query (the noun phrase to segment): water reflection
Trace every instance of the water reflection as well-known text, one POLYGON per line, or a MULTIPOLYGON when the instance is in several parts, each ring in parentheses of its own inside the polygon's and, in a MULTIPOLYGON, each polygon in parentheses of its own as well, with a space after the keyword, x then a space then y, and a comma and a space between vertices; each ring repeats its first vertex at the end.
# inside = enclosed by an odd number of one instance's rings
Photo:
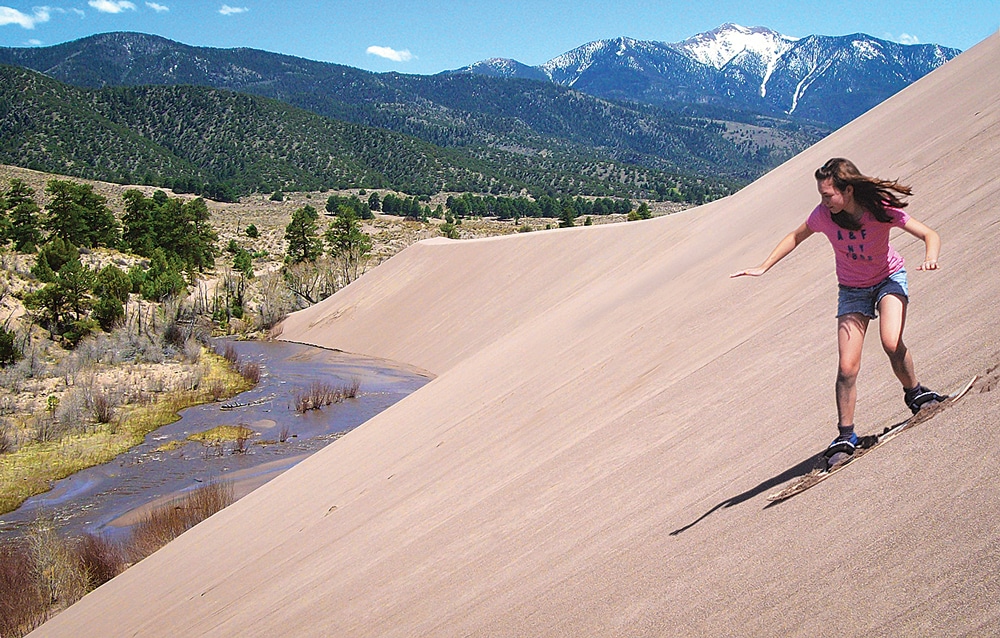
POLYGON ((120 534, 148 508, 213 480, 233 480, 238 497, 266 482, 427 383, 431 377, 428 373, 391 362, 286 342, 231 341, 242 361, 255 361, 262 366, 262 381, 253 389, 225 402, 191 407, 181 412, 181 419, 146 436, 145 442, 107 464, 90 468, 55 483, 50 491, 31 498, 14 512, 0 516, 0 538, 17 534, 39 516, 51 517, 66 536, 88 533, 120 534), (299 415, 295 410, 295 397, 317 380, 337 388, 355 380, 361 384, 358 397, 299 415), (242 451, 236 443, 213 446, 187 440, 188 436, 222 425, 244 425, 256 433, 242 451))

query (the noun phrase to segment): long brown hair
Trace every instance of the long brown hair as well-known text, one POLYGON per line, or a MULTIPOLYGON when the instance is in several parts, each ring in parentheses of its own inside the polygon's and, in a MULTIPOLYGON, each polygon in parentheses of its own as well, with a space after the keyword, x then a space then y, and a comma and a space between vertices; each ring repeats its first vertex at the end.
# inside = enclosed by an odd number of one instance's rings
MULTIPOLYGON (((835 188, 843 193, 849 185, 853 187, 853 197, 860 206, 871 213, 881 223, 891 223, 893 219, 887 208, 905 208, 908 204, 899 197, 912 195, 912 188, 897 182, 863 175, 852 161, 844 158, 832 158, 814 173, 817 181, 832 179, 835 188)), ((839 226, 848 230, 860 230, 861 224, 842 211, 836 214, 831 214, 833 221, 839 226)))

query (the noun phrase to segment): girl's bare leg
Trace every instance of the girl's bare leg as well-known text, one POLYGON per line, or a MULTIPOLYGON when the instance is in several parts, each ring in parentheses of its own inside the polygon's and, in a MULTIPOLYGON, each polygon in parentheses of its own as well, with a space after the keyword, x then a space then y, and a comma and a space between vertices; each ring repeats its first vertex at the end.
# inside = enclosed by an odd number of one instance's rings
POLYGON ((857 397, 856 382, 860 367, 864 339, 869 322, 868 316, 858 313, 852 313, 838 317, 838 345, 839 361, 836 385, 836 399, 838 411, 838 425, 842 427, 854 426, 854 415, 857 397))
POLYGON ((893 371, 906 390, 916 387, 918 383, 911 355, 903 341, 902 335, 905 324, 907 305, 903 298, 895 295, 886 295, 879 303, 879 321, 880 335, 883 348, 889 358, 893 371))

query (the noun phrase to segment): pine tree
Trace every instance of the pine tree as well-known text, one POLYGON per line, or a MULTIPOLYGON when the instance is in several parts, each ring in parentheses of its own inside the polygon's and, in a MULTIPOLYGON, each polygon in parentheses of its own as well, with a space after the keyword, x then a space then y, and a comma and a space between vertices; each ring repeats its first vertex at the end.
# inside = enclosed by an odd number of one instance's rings
POLYGON ((358 278, 359 272, 372 248, 372 239, 361 230, 354 212, 349 206, 341 206, 339 213, 327 230, 325 237, 330 250, 330 254, 341 260, 345 284, 349 283, 358 278))
POLYGON ((317 225, 318 213, 312 206, 307 205, 296 210, 285 230, 285 239, 288 243, 286 254, 286 262, 290 264, 316 260, 322 253, 322 246, 317 225))
POLYGON ((42 240, 39 228, 39 216, 40 208, 33 198, 36 192, 19 179, 12 179, 8 191, 2 195, 6 208, 9 213, 9 239, 13 241, 15 250, 19 252, 34 252, 42 240))
POLYGON ((113 214, 106 204, 106 198, 94 192, 93 186, 60 180, 52 180, 47 183, 46 192, 52 198, 46 208, 47 214, 42 225, 54 235, 77 245, 89 247, 112 246, 118 242, 119 234, 118 224, 113 214))

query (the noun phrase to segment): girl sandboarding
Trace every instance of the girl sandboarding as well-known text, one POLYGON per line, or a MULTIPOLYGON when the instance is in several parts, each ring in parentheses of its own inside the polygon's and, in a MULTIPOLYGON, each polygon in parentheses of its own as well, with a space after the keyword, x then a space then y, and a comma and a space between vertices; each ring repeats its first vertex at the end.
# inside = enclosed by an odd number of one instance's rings
POLYGON ((899 197, 911 195, 911 188, 896 182, 865 176, 848 159, 832 158, 814 173, 821 201, 804 223, 783 238, 760 266, 733 273, 730 277, 761 276, 815 232, 825 233, 834 248, 839 286, 837 319, 839 364, 836 385, 836 399, 838 414, 838 434, 825 452, 828 468, 838 465, 853 455, 859 443, 854 427, 857 376, 860 369, 863 342, 870 320, 878 317, 881 342, 895 374, 903 386, 905 402, 914 414, 923 406, 946 398, 919 384, 911 355, 903 341, 908 298, 907 278, 903 258, 889 243, 890 228, 897 227, 926 243, 924 261, 916 270, 937 271, 941 239, 936 232, 903 211, 908 204, 899 197))

